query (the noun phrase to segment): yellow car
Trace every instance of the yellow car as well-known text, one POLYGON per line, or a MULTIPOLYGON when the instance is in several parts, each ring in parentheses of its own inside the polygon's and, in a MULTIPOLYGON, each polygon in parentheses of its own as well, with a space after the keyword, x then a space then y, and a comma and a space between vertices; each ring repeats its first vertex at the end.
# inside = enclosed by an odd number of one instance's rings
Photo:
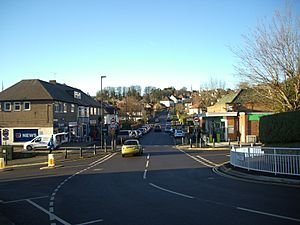
POLYGON ((126 155, 130 154, 134 155, 138 154, 136 155, 142 155, 143 153, 143 149, 142 145, 140 145, 139 141, 134 139, 128 139, 130 140, 126 140, 123 145, 122 148, 121 153, 123 158, 126 155))

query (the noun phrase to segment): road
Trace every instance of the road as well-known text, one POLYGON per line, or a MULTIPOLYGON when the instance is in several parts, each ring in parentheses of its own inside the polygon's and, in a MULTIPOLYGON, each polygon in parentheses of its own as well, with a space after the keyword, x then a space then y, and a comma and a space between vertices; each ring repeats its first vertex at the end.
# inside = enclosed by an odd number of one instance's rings
POLYGON ((116 225, 163 225, 170 224, 174 225, 193 224, 241 224, 245 225, 262 224, 300 224, 300 190, 295 187, 248 182, 230 178, 214 173, 213 166, 228 160, 228 151, 180 151, 174 145, 174 139, 163 132, 152 132, 143 138, 142 142, 145 147, 144 155, 122 158, 119 152, 75 161, 65 162, 63 167, 50 170, 42 170, 37 166, 22 168, 0 174, 0 188, 1 212, 16 224, 83 224, 116 225))

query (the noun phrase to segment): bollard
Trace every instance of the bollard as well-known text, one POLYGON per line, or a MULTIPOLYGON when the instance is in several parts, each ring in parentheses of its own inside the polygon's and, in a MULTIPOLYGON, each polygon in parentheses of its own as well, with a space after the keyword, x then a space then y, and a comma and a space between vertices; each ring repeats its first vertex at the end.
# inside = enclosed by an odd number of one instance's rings
POLYGON ((0 158, 0 169, 4 169, 5 167, 5 163, 4 158, 0 158))
POLYGON ((4 158, 5 164, 6 166, 8 163, 7 154, 7 150, 5 149, 3 149, 4 158))
POLYGON ((83 158, 82 146, 81 148, 80 146, 80 158, 83 158))
POLYGON ((229 141, 228 145, 230 146, 231 145, 231 141, 229 137, 228 139, 228 143, 229 141))
POLYGON ((190 148, 192 148, 192 139, 190 137, 190 148))
POLYGON ((65 154, 64 158, 67 159, 67 153, 68 155, 67 150, 65 147, 65 154))
POLYGON ((55 163, 54 154, 48 154, 48 167, 55 167, 55 163))
POLYGON ((117 143, 116 145, 116 140, 114 138, 114 151, 116 151, 116 147, 117 143))
POLYGON ((107 152, 107 144, 106 139, 104 144, 105 152, 106 154, 107 152))
POLYGON ((213 138, 213 148, 215 148, 215 138, 213 138))
POLYGON ((96 155, 96 145, 94 143, 94 155, 96 155))
POLYGON ((184 145, 184 137, 182 137, 182 145, 184 145))
POLYGON ((200 144, 200 148, 202 148, 202 140, 201 136, 199 140, 200 144))

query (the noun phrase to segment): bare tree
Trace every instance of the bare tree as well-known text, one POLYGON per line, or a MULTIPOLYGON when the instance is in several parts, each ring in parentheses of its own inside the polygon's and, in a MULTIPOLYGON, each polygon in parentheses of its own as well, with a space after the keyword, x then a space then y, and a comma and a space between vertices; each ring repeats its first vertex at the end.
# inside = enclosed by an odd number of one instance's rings
POLYGON ((300 42, 299 44, 300 38, 299 34, 300 22, 299 17, 293 17, 293 16, 289 6, 286 11, 283 15, 278 11, 274 14, 272 22, 268 24, 264 22, 259 23, 255 30, 248 35, 244 35, 245 45, 243 48, 232 49, 234 53, 240 60, 240 61, 236 68, 238 72, 245 81, 250 83, 254 86, 258 86, 257 92, 275 103, 275 110, 280 111, 291 111, 300 109, 300 42))

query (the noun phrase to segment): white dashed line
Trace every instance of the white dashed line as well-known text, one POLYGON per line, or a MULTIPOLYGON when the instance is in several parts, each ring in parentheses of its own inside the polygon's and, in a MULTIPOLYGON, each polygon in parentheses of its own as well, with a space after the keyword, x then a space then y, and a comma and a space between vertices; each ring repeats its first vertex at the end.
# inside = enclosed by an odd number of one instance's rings
MULTIPOLYGON (((51 213, 42 207, 32 201, 28 199, 27 202, 34 206, 40 210, 44 212, 49 215, 50 218, 53 218, 58 221, 64 225, 71 225, 71 224, 62 219, 55 215, 51 213)), ((53 224, 52 222, 51 224, 53 224)))
MULTIPOLYGON (((118 153, 112 153, 114 154, 110 154, 103 157, 88 165, 90 166, 86 168, 79 171, 72 175, 67 178, 56 187, 53 192, 50 199, 49 206, 49 212, 38 205, 34 203, 35 206, 45 212, 49 215, 49 220, 52 221, 56 220, 60 222, 65 225, 69 224, 53 214, 55 210, 54 205, 55 197, 57 193, 64 184, 77 175, 78 175, 108 160, 117 154, 118 153)), ((95 220, 94 222, 91 222, 85 223, 83 224, 88 224, 95 223, 95 220)), ((96 221, 97 222, 104 221, 101 219, 96 221)), ((34 202, 30 202, 31 204, 34 202)), ((56 223, 52 223, 50 224, 54 224, 56 223)))
POLYGON ((146 179, 147 177, 147 173, 149 165, 150 155, 149 153, 147 156, 147 159, 146 164, 143 176, 143 179, 146 179))

